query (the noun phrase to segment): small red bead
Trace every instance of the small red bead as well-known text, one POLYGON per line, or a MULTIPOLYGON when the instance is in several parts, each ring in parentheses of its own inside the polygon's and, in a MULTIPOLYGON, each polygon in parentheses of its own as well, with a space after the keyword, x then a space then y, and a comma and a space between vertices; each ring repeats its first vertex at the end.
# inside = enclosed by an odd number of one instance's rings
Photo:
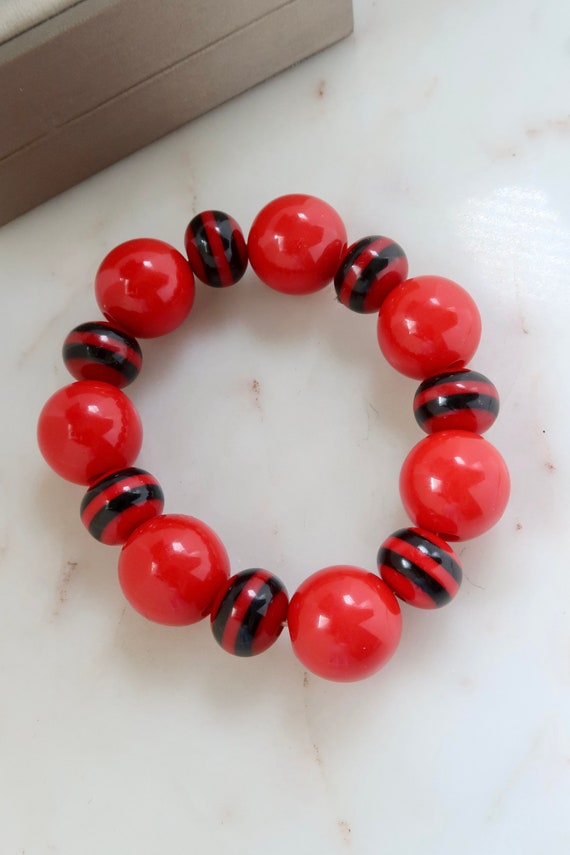
POLYGON ((337 212, 325 202, 313 196, 301 194, 292 194, 277 198, 264 207, 255 218, 249 234, 248 249, 250 263, 261 280, 275 290, 290 294, 306 294, 317 291, 324 287, 333 279, 347 244, 346 229, 337 212))
POLYGON ((185 625, 195 623, 208 615, 219 591, 229 577, 229 559, 221 540, 206 524, 195 518, 182 515, 163 515, 150 520, 134 531, 123 546, 119 560, 119 579, 124 595, 135 610, 148 619, 166 625, 185 625))
POLYGON ((425 438, 414 446, 404 461, 400 476, 400 494, 407 513, 416 525, 434 532, 449 541, 465 540, 479 536, 497 523, 506 508, 510 491, 510 480, 506 463, 495 447, 478 434, 458 430, 438 432, 425 438))
POLYGON ((475 302, 463 288, 451 280, 435 276, 421 276, 406 280, 389 293, 382 305, 378 321, 378 339, 381 350, 388 362, 397 370, 407 376, 418 379, 430 377, 448 369, 463 366, 475 353, 481 337, 481 319, 475 302))
POLYGON ((95 292, 98 305, 108 319, 132 335, 144 338, 157 337, 173 331, 185 320, 193 304, 195 288, 193 273, 187 260, 175 248, 160 240, 143 238, 127 241, 114 248, 102 261, 95 278, 95 292))
POLYGON ((63 359, 67 369, 77 380, 97 380, 123 388, 135 380, 141 370, 142 362, 142 354, 139 344, 132 336, 104 321, 97 321, 84 323, 74 328, 65 339, 62 350, 63 359))
POLYGON ((375 672, 391 657, 399 642, 402 622, 399 604, 389 587, 376 575, 356 567, 341 565, 326 568, 313 574, 303 582, 292 598, 288 614, 288 625, 294 653, 308 670, 326 679, 343 682, 359 680, 369 676, 375 672))
POLYGON ((156 478, 146 471, 138 468, 130 468, 107 474, 90 486, 82 501, 80 511, 81 519, 85 527, 93 537, 102 543, 109 545, 123 544, 134 530, 148 520, 162 513, 164 502, 162 489, 156 478))
POLYGON ((129 467, 134 463, 142 445, 142 426, 138 412, 128 397, 113 385, 97 381, 79 381, 60 389, 49 398, 39 416, 37 434, 39 448, 46 461, 57 474, 72 482, 85 485, 90 484, 105 473, 129 467))

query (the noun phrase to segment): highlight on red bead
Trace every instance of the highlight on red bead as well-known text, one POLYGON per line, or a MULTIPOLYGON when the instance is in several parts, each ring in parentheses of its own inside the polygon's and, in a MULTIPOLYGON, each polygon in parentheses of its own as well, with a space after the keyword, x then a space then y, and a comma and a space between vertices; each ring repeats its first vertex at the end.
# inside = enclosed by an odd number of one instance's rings
POLYGON ((193 273, 187 260, 172 246, 162 241, 148 238, 129 240, 114 248, 102 261, 95 278, 95 292, 97 303, 107 319, 134 336, 145 338, 157 337, 173 331, 185 320, 192 307, 195 289, 193 273))
POLYGON ((234 218, 223 212, 215 210, 200 212, 190 222, 185 231, 184 243, 190 265, 195 275, 203 282, 213 287, 228 287, 238 282, 244 275, 248 262, 247 248, 243 232, 234 218))
POLYGON ((471 297, 461 286, 449 279, 435 276, 419 276, 405 281, 392 290, 383 303, 379 316, 377 329, 380 348, 387 361, 397 370, 407 376, 422 380, 450 369, 462 367, 472 358, 479 344, 481 333, 481 319, 476 305, 471 297))
POLYGON ((209 614, 217 595, 229 576, 229 560, 222 542, 212 529, 200 520, 184 515, 170 514, 155 517, 136 529, 125 542, 119 558, 119 581, 125 597, 134 609, 147 619, 166 625, 188 625, 201 620, 209 614))
POLYGON ((162 489, 156 478, 143 469, 131 467, 104 476, 91 485, 83 498, 80 509, 81 520, 89 533, 100 542, 109 545, 119 545, 125 542, 132 532, 146 521, 161 514, 164 506, 164 497, 162 489))
POLYGON ((288 598, 286 588, 279 578, 262 569, 248 569, 234 575, 220 591, 214 604, 210 616, 212 632, 219 645, 226 651, 237 656, 246 657, 256 655, 266 650, 275 643, 283 630, 287 616, 288 598))
POLYGON ((391 590, 378 576, 358 567, 339 565, 325 568, 308 577, 297 590, 290 603, 288 615, 288 626, 294 653, 308 670, 319 676, 333 681, 346 682, 362 679, 374 673, 387 662, 394 652, 400 639, 402 622, 399 604, 391 590))
POLYGON ((338 213, 327 203, 316 197, 304 194, 291 194, 277 198, 264 207, 255 218, 248 237, 248 250, 250 262, 258 277, 271 288, 289 294, 308 294, 319 290, 332 281, 347 245, 346 229, 338 213))
POLYGON ((383 580, 399 598, 411 605, 424 609, 435 609, 448 603, 456 596, 462 581, 462 570, 458 557, 450 546, 442 539, 432 532, 417 528, 406 528, 396 531, 383 541, 379 549, 377 559, 378 568, 383 580))
POLYGON ((59 390, 50 397, 44 406, 38 419, 37 436, 39 448, 48 465, 60 476, 75 483, 87 485, 106 473, 131 466, 135 461, 142 445, 142 426, 138 412, 128 397, 113 385, 97 381, 78 381, 59 390))
POLYGON ((465 540, 481 535, 497 523, 506 508, 510 491, 510 479, 506 464, 498 450, 479 434, 455 430, 438 432, 425 438, 414 446, 405 459, 400 473, 400 493, 405 510, 416 526, 427 529, 450 541, 465 540))
POLYGON ((499 397, 496 387, 485 375, 468 369, 462 369, 455 371, 445 372, 422 381, 415 394, 413 405, 415 418, 420 427, 429 434, 442 430, 467 430, 482 434, 492 426, 499 412, 499 397))
POLYGON ((133 382, 139 374, 142 364, 142 352, 137 340, 125 332, 104 321, 82 323, 76 327, 67 335, 62 348, 62 356, 67 369, 77 380, 98 380, 123 388, 133 382))
POLYGON ((359 313, 373 313, 379 310, 387 295, 406 278, 408 271, 408 264, 406 256, 402 248, 390 238, 375 235, 363 238, 349 247, 335 275, 334 284, 338 299, 343 305, 359 313))

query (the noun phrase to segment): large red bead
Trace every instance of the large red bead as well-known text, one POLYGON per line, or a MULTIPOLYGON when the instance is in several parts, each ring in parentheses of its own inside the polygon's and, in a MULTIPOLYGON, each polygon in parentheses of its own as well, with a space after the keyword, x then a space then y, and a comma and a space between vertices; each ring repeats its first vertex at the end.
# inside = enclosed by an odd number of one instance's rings
POLYGON ((421 276, 406 280, 389 293, 381 307, 378 323, 378 340, 383 355, 394 368, 410 378, 423 379, 440 373, 448 369, 463 366, 475 353, 481 337, 481 319, 475 302, 463 288, 451 280, 435 276, 421 276))
POLYGON ((400 494, 407 513, 416 525, 434 532, 449 541, 469 539, 481 535, 495 524, 503 514, 509 498, 510 480, 506 463, 496 448, 478 434, 459 430, 438 432, 422 440, 414 446, 404 461, 400 476, 400 494))
POLYGON ((376 575, 356 567, 341 565, 326 568, 315 573, 304 581, 294 595, 289 606, 288 625, 294 652, 306 668, 317 675, 331 680, 345 682, 358 680, 369 676, 378 670, 392 655, 400 639, 402 619, 399 604, 389 587, 376 575))
POLYGON ((119 560, 119 580, 125 596, 134 609, 150 620, 167 625, 185 625, 195 623, 208 615, 219 591, 229 576, 229 559, 221 540, 206 524, 195 518, 182 515, 162 515, 148 521, 133 532, 123 546, 119 560))
POLYGON ((256 273, 263 282, 275 290, 290 294, 305 294, 317 291, 324 287, 333 279, 347 244, 346 229, 339 215, 330 205, 318 198, 302 194, 292 194, 277 198, 264 207, 255 218, 248 237, 248 250, 250 262, 256 273))
POLYGON ((87 485, 106 473, 131 466, 136 459, 142 444, 142 426, 138 412, 128 397, 113 385, 97 381, 79 381, 60 389, 49 398, 38 417, 37 436, 39 448, 47 463, 62 477, 75 483, 87 485))
POLYGON ((127 241, 114 248, 102 261, 95 278, 95 295, 100 309, 108 319, 132 335, 144 338, 157 337, 175 330, 186 318, 193 304, 195 288, 193 273, 187 260, 174 247, 160 240, 143 238, 127 241))

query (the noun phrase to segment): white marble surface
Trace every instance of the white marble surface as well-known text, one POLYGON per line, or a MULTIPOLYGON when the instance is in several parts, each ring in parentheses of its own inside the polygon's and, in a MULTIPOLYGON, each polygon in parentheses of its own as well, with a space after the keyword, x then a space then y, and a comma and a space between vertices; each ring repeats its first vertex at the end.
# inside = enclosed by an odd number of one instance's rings
MULTIPOLYGON (((216 111, 0 230, 3 315, 0 617, 0 852, 4 855, 154 855, 158 853, 420 853, 424 855, 561 855, 570 851, 569 555, 568 550, 570 299, 570 6, 557 0, 482 0, 478 3, 355 0, 355 36, 216 111), (284 635, 274 650, 254 660, 234 660, 214 645, 207 622, 184 630, 151 626, 124 604, 116 579, 116 550, 92 542, 77 520, 82 489, 61 481, 46 468, 35 447, 36 416, 47 395, 69 381, 58 353, 68 329, 98 315, 92 291, 93 275, 105 251, 126 238, 150 234, 180 246, 191 213, 211 206, 228 210, 247 228, 259 207, 275 195, 299 190, 321 195, 341 211, 352 239, 376 231, 394 236, 407 250, 413 273, 440 273, 463 283, 476 298, 484 319, 483 341, 473 365, 492 377, 502 393, 503 413, 488 436, 506 455, 514 479, 512 501, 495 530, 461 547, 466 579, 456 603, 432 615, 405 609, 403 643, 391 663, 372 680, 339 686, 303 674, 284 635)), ((251 276, 225 293, 201 289, 191 318, 175 335, 144 344, 145 372, 131 390, 147 431, 140 463, 160 477, 167 495, 167 510, 198 515, 220 533, 236 569, 263 564, 282 576, 291 591, 310 572, 331 563, 355 563, 372 569, 379 540, 406 521, 396 490, 400 462, 420 434, 409 409, 415 384, 385 366, 375 342, 374 318, 349 314, 326 291, 297 301, 270 291, 251 276)))

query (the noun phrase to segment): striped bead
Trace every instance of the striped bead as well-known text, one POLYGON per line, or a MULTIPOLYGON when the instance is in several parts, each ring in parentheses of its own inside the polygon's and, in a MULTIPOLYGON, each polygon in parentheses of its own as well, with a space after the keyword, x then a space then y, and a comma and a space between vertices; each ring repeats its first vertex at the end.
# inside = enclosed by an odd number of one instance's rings
POLYGON ((499 397, 496 387, 488 378, 477 372, 467 369, 461 369, 442 373, 423 381, 416 391, 413 404, 416 421, 426 433, 431 434, 438 431, 460 429, 482 434, 494 423, 499 411, 499 397))
POLYGON ((285 624, 288 606, 288 596, 284 585, 277 577, 261 569, 248 569, 231 577, 224 588, 219 593, 211 613, 211 626, 214 637, 223 649, 235 655, 245 657, 258 654, 266 650, 277 640, 285 624))
POLYGON ((70 373, 78 380, 96 380, 109 383, 119 388, 123 388, 135 380, 142 366, 142 351, 136 339, 106 322, 99 321, 84 323, 74 328, 65 339, 62 351, 63 360, 70 373))
POLYGON ((162 513, 164 502, 163 490, 157 480, 146 471, 135 467, 131 467, 107 475, 101 478, 90 487, 83 498, 80 511, 83 524, 94 538, 107 545, 118 545, 124 543, 133 531, 146 521, 162 513))
POLYGON ((200 280, 213 287, 225 287, 237 283, 244 275, 248 262, 248 257, 245 239, 240 226, 232 217, 223 212, 213 210, 201 212, 192 219, 185 232, 185 248, 191 268, 200 280))
POLYGON ((378 311, 388 293, 406 278, 408 271, 408 265, 406 255, 400 246, 389 238, 380 236, 367 236, 350 246, 336 273, 334 284, 339 301, 350 309, 360 313, 370 313, 378 311))
POLYGON ((399 598, 414 606, 425 609, 439 608, 455 597, 462 580, 462 572, 458 557, 449 545, 441 538, 429 531, 418 528, 407 528, 396 531, 383 542, 379 550, 377 560, 378 568, 383 579, 386 583, 399 598))

